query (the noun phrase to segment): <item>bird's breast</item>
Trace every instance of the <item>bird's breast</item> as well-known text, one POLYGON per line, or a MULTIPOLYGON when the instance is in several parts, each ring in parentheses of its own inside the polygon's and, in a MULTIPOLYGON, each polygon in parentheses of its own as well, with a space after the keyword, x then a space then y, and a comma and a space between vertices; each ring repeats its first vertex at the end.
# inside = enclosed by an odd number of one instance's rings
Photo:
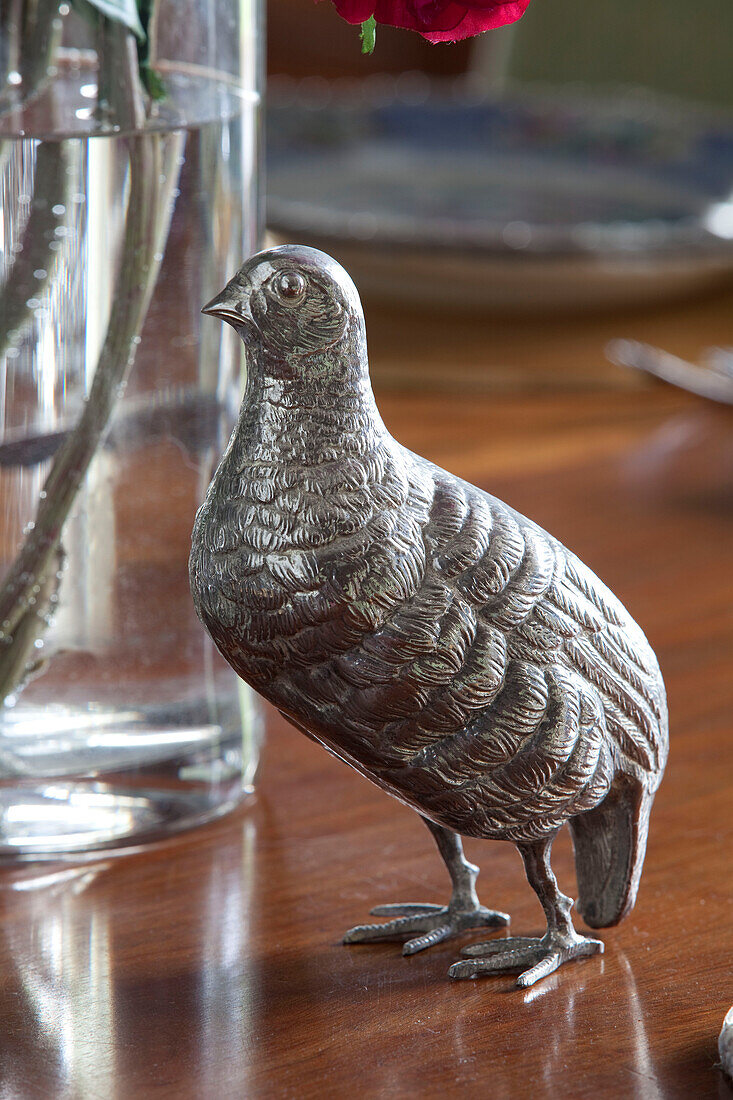
POLYGON ((384 445, 361 454, 345 454, 309 465, 284 461, 256 461, 243 466, 231 460, 220 468, 195 523, 191 566, 192 587, 200 614, 220 649, 240 674, 261 690, 287 665, 303 667, 349 648, 369 629, 395 600, 405 599, 416 590, 424 571, 424 549, 420 519, 407 504, 411 495, 410 472, 398 449, 384 445))

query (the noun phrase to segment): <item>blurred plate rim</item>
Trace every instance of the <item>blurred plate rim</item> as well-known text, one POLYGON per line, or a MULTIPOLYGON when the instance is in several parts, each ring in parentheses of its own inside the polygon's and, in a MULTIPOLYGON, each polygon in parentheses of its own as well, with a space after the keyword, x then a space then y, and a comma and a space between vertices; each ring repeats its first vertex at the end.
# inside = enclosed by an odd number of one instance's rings
MULTIPOLYGON (((269 193, 267 199, 267 226, 276 235, 304 234, 334 246, 340 244, 364 251, 418 255, 428 252, 483 257, 508 263, 557 261, 569 258, 590 260, 594 268, 600 263, 621 261, 630 268, 651 271, 660 263, 689 261, 696 267, 707 258, 714 267, 733 267, 733 224, 730 237, 711 231, 696 214, 674 225, 655 218, 645 223, 585 221, 557 226, 529 222, 493 223, 478 219, 472 220, 399 215, 386 224, 357 212, 330 211, 314 202, 298 202, 269 193)), ((365 118, 375 111, 392 105, 404 108, 472 108, 504 105, 529 111, 566 110, 582 115, 588 122, 594 118, 624 120, 649 127, 650 133, 662 129, 678 131, 683 125, 701 132, 725 130, 733 135, 733 111, 626 86, 589 88, 579 83, 559 88, 544 84, 510 85, 502 92, 476 92, 465 79, 433 81, 421 74, 402 74, 396 78, 370 78, 360 83, 312 78, 300 81, 271 78, 268 94, 268 113, 297 110, 303 117, 335 108, 352 111, 365 118)), ((303 162, 303 155, 295 152, 292 165, 303 162)), ((277 169, 268 168, 268 179, 277 178, 277 169)), ((724 197, 708 195, 711 206, 724 197)), ((315 155, 314 146, 307 159, 315 155)))

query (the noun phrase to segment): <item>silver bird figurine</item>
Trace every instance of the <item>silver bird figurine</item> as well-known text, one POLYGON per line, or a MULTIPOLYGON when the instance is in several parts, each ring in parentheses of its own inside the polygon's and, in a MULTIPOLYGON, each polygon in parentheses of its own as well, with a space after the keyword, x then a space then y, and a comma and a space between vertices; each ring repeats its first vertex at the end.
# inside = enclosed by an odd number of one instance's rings
POLYGON ((191 589, 199 618, 230 665, 302 732, 422 816, 433 836, 453 882, 450 903, 382 905, 372 912, 388 921, 352 928, 346 943, 409 937, 402 950, 409 955, 473 928, 506 926, 508 916, 481 906, 475 889, 478 870, 464 857, 461 836, 512 841, 548 919, 545 936, 497 938, 467 947, 448 972, 453 979, 519 969, 518 985, 526 988, 568 960, 604 951, 602 942, 577 934, 571 919, 572 900, 561 893, 549 863, 553 839, 566 822, 574 842, 580 912, 591 929, 615 925, 634 905, 645 853, 650 808, 668 756, 665 691, 658 664, 644 634, 608 588, 556 539, 501 501, 404 448, 386 430, 371 392, 362 306, 352 280, 334 260, 316 249, 288 245, 253 255, 203 312, 231 323, 246 345, 248 381, 238 422, 195 521, 190 562, 191 589))

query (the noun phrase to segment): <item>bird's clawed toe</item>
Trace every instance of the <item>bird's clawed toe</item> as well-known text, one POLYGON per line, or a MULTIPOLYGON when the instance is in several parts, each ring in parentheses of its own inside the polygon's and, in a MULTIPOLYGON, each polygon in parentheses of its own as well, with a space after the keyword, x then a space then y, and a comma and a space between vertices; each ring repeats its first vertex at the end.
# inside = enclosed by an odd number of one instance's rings
POLYGON ((517 987, 527 988, 556 970, 564 963, 574 958, 603 953, 604 944, 600 941, 576 935, 563 935, 548 932, 543 938, 512 937, 470 945, 461 951, 464 958, 450 967, 448 976, 454 979, 474 978, 482 974, 495 974, 519 969, 523 971, 517 979, 517 987))
POLYGON ((374 916, 390 916, 394 918, 383 923, 356 926, 346 933, 343 942, 347 944, 374 942, 408 938, 403 947, 403 955, 411 955, 452 938, 467 930, 478 928, 491 928, 506 927, 511 919, 507 914, 487 909, 483 906, 467 909, 461 909, 445 906, 411 903, 376 906, 371 912, 374 916))
POLYGON ((371 915, 382 917, 397 917, 424 916, 445 911, 445 907, 436 904, 426 903, 389 903, 373 907, 370 911, 371 915))

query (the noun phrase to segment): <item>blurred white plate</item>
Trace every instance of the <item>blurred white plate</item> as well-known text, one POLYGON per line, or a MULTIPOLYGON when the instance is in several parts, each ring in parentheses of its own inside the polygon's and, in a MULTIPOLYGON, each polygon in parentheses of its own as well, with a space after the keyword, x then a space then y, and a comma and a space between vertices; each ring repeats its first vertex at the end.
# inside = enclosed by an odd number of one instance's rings
POLYGON ((733 272, 733 122, 729 116, 642 96, 520 92, 498 98, 470 98, 461 85, 401 96, 382 81, 378 90, 320 86, 310 99, 302 86, 271 87, 268 102, 268 227, 279 238, 321 246, 344 263, 364 291, 387 299, 422 304, 525 310, 609 306, 667 297, 710 285, 733 272))

